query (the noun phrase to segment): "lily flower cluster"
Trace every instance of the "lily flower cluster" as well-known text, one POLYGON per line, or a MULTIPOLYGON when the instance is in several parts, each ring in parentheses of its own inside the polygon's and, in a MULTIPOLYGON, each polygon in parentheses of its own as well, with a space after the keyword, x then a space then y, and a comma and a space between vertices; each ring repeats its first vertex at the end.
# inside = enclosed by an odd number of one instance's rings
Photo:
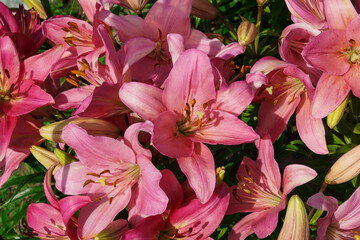
MULTIPOLYGON (((283 168, 275 159, 273 144, 286 128, 295 108, 297 132, 304 143, 315 154, 328 154, 323 118, 328 117, 328 126, 333 129, 340 120, 351 93, 359 97, 360 56, 359 17, 355 5, 349 0, 285 0, 294 22, 283 31, 279 51, 282 60, 269 56, 262 58, 253 65, 244 80, 239 80, 246 70, 244 65, 240 72, 234 61, 258 36, 258 27, 244 19, 238 30, 238 41, 225 44, 220 40, 191 27, 191 14, 204 19, 223 18, 218 9, 207 0, 156 0, 144 18, 143 11, 149 1, 117 0, 78 0, 86 16, 87 21, 69 16, 54 16, 41 22, 36 9, 26 10, 20 6, 15 14, 0 1, 0 178, 0 189, 30 153, 47 169, 43 184, 47 203, 33 202, 28 207, 24 235, 44 239, 117 239, 213 239, 209 236, 217 229, 226 215, 245 213, 229 230, 228 239, 244 239, 254 232, 259 239, 269 236, 278 226, 280 212, 287 208, 279 239, 310 239, 309 222, 305 206, 300 197, 294 194, 288 202, 292 190, 313 180, 318 175, 315 170, 303 164, 290 164, 283 168), (219 167, 212 151, 217 144, 231 146, 255 142, 257 161, 246 156, 237 162, 238 169, 233 182, 224 180, 227 176, 226 167, 219 167), (238 117, 252 103, 260 103, 257 125, 250 126, 238 117), (128 8, 133 15, 116 15, 113 7, 128 8), (53 147, 45 149, 45 141, 53 147), (52 47, 41 48, 44 42, 52 47)), ((318 239, 360 239, 359 208, 360 202, 359 189, 340 207, 334 197, 324 195, 322 190, 307 200, 308 205, 328 213, 318 221, 318 239)), ((324 184, 339 184, 350 180, 360 173, 359 148, 354 148, 342 157, 327 174, 324 184)), ((258 1, 260 10, 267 1, 258 1)))

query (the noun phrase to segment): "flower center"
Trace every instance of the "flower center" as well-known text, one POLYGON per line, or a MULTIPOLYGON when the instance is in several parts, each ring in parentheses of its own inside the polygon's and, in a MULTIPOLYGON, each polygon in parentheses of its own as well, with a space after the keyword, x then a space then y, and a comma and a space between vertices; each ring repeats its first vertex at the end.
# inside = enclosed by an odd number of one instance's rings
POLYGON ((325 20, 324 12, 323 12, 318 0, 300 0, 309 11, 310 12, 316 17, 321 20, 325 20))
POLYGON ((160 232, 158 236, 158 239, 161 240, 181 240, 185 239, 192 234, 193 229, 191 228, 189 228, 186 232, 179 234, 179 229, 178 229, 174 227, 170 227, 172 228, 165 229, 160 232))
POLYGON ((343 50, 342 54, 346 56, 348 58, 348 62, 349 64, 353 64, 360 63, 360 46, 355 46, 356 42, 355 40, 351 39, 349 40, 350 46, 350 48, 347 48, 343 50))
POLYGON ((65 27, 61 29, 66 32, 67 32, 66 36, 64 37, 64 41, 71 47, 78 47, 76 46, 85 47, 94 47, 94 44, 93 44, 91 35, 92 34, 81 31, 78 26, 75 22, 69 22, 67 23, 69 27, 65 27))

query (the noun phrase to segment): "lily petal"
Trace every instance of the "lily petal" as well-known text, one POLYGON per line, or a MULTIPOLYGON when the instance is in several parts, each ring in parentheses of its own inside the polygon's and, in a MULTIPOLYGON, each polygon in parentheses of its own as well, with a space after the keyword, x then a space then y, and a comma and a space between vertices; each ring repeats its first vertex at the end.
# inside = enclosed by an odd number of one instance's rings
POLYGON ((283 184, 282 182, 283 190, 283 194, 286 195, 290 193, 295 187, 302 185, 310 181, 316 177, 317 175, 316 171, 315 171, 311 168, 303 165, 297 164, 292 164, 285 167, 283 175, 283 184))

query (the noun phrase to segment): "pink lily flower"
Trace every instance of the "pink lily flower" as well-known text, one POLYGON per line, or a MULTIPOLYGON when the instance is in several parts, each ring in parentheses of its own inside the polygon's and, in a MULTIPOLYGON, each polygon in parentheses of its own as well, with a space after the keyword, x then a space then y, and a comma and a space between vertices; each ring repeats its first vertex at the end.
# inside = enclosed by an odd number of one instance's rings
POLYGON ((270 139, 266 138, 259 141, 259 154, 258 158, 255 162, 245 156, 237 172, 237 176, 239 183, 235 186, 231 187, 231 193, 229 207, 226 214, 231 214, 239 212, 252 212, 237 223, 233 228, 229 236, 229 240, 233 240, 238 239, 242 240, 254 232, 259 238, 264 238, 273 232, 277 225, 278 219, 278 213, 285 208, 287 195, 296 187, 306 183, 316 177, 316 172, 307 166, 295 164, 289 165, 284 169, 282 184, 283 192, 280 191, 281 177, 279 167, 274 157, 273 147, 270 139))
MULTIPOLYGON (((231 145, 254 141, 258 136, 254 131, 237 117, 245 107, 243 102, 238 101, 242 90, 251 91, 247 85, 239 84, 231 85, 222 91, 215 91, 213 70, 208 56, 201 51, 193 49, 184 52, 177 60, 165 83, 164 90, 143 83, 133 82, 124 84, 119 92, 121 101, 141 117, 154 123, 154 128, 151 141, 156 149, 162 154, 170 157, 177 158, 180 167, 187 177, 190 184, 196 193, 201 202, 205 202, 211 197, 215 184, 215 173, 213 157, 210 151, 203 143, 214 144, 224 144, 231 145)), ((250 97, 251 94, 244 94, 250 97)))
POLYGON ((161 174, 152 164, 150 160, 151 154, 149 150, 143 149, 137 140, 138 129, 144 128, 149 129, 148 123, 134 124, 127 129, 124 138, 124 143, 109 137, 101 136, 89 136, 86 131, 75 125, 70 124, 63 131, 62 137, 67 144, 74 149, 80 161, 66 165, 55 173, 56 187, 65 194, 72 195, 87 194, 93 202, 82 209, 79 216, 79 222, 78 235, 82 238, 91 238, 102 229, 114 220, 116 215, 127 206, 131 198, 135 201, 138 209, 138 213, 142 216, 148 216, 160 214, 165 211, 168 199, 159 186, 159 182, 161 178, 161 174))
MULTIPOLYGON (((123 72, 124 73, 131 68, 132 79, 140 81, 145 81, 152 80, 157 86, 161 86, 168 75, 176 58, 174 55, 179 55, 186 49, 195 48, 200 50, 211 56, 215 56, 225 46, 217 39, 209 39, 201 32, 190 27, 190 15, 192 4, 191 0, 180 1, 174 0, 158 0, 152 7, 144 19, 136 16, 117 16, 108 11, 103 11, 99 13, 99 19, 116 30, 120 41, 124 43, 121 49, 123 55, 122 59, 124 67, 123 72)), ((238 48, 244 49, 245 48, 237 44, 238 48)), ((237 49, 231 49, 230 51, 237 49)))
POLYGON ((163 177, 160 183, 162 187, 169 197, 168 211, 162 215, 147 217, 136 223, 135 227, 124 234, 121 239, 124 240, 136 239, 140 240, 157 239, 196 239, 200 240, 205 239, 210 239, 209 235, 217 228, 225 214, 230 196, 229 189, 225 183, 220 183, 216 188, 213 194, 207 203, 203 204, 197 199, 195 198, 183 201, 183 191, 174 174, 168 170, 162 170, 163 177))
POLYGON ((271 140, 274 142, 284 130, 291 116, 296 108, 296 122, 297 130, 301 138, 310 150, 318 154, 324 154, 328 153, 325 136, 325 131, 323 125, 322 120, 313 118, 311 114, 311 105, 315 90, 309 76, 302 71, 297 66, 278 60, 273 57, 264 57, 255 64, 251 71, 261 71, 265 73, 268 78, 268 83, 259 89, 255 100, 262 101, 259 113, 259 119, 256 131, 259 135, 268 134, 271 136, 271 140))
POLYGON ((28 58, 24 61, 20 62, 16 48, 10 37, 7 36, 0 38, 0 45, 3 46, 0 50, 0 99, 2 103, 0 106, 0 162, 4 158, 6 150, 8 147, 11 136, 16 124, 18 116, 26 114, 36 109, 36 108, 50 104, 53 100, 51 96, 41 89, 38 85, 42 84, 49 72, 53 62, 57 61, 63 52, 62 48, 57 47, 38 55, 28 58), (38 64, 44 67, 40 70, 37 68, 38 64))
POLYGON ((303 52, 303 56, 310 65, 323 71, 324 73, 319 80, 314 97, 312 109, 312 115, 316 118, 323 118, 335 110, 344 100, 351 90, 355 96, 360 97, 360 88, 358 82, 360 75, 359 58, 360 38, 358 32, 360 25, 360 18, 357 13, 350 0, 337 0, 335 1, 325 1, 326 11, 328 18, 329 29, 314 38, 308 43, 303 52))
POLYGON ((339 206, 338 207, 338 202, 334 197, 328 196, 324 196, 323 193, 318 193, 314 195, 308 199, 307 204, 317 209, 327 211, 327 215, 324 217, 318 220, 317 239, 322 240, 360 239, 360 188, 357 188, 350 198, 339 206))

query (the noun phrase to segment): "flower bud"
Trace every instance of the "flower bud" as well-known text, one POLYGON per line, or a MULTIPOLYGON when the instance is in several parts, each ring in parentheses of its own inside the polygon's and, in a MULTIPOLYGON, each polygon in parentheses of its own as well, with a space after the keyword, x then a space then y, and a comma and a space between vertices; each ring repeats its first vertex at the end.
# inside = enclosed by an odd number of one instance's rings
POLYGON ((352 179, 360 173, 360 145, 357 146, 346 153, 336 161, 330 169, 325 177, 325 182, 328 184, 340 184, 348 181, 352 179))
POLYGON ((63 129, 70 123, 75 124, 86 130, 90 135, 96 135, 107 136, 111 137, 116 138, 120 135, 120 129, 114 124, 104 120, 92 118, 76 118, 72 119, 69 119, 57 122, 41 127, 39 131, 41 136, 46 139, 55 142, 60 142, 64 143, 64 141, 61 137, 63 129))
POLYGON ((239 26, 237 31, 238 41, 240 45, 245 46, 246 46, 253 42, 256 37, 257 33, 257 30, 256 25, 248 21, 243 21, 239 26))
POLYGON ((191 14, 197 17, 204 19, 209 19, 209 20, 217 18, 219 12, 213 4, 212 4, 207 0, 193 0, 192 3, 192 7, 191 14))
POLYGON ((278 240, 286 240, 290 239, 295 240, 305 240, 309 239, 310 235, 307 213, 303 202, 297 195, 293 195, 290 199, 288 203, 284 222, 283 226, 278 237, 278 240))
POLYGON ((225 167, 221 166, 223 167, 220 167, 216 168, 216 186, 217 186, 223 181, 225 173, 225 167))
POLYGON ((59 162, 62 166, 64 166, 73 162, 77 161, 77 159, 76 159, 70 155, 66 152, 58 148, 55 148, 54 151, 54 153, 59 162))
POLYGON ((148 1, 149 0, 119 0, 121 5, 122 5, 138 13, 142 12, 141 11, 146 5, 148 1))
POLYGON ((94 239, 95 240, 118 240, 128 229, 129 231, 129 227, 125 219, 119 219, 111 223, 97 235, 94 239))
POLYGON ((342 117, 345 111, 347 105, 349 101, 349 94, 342 103, 331 113, 327 116, 327 123, 328 127, 332 129, 338 124, 342 117))
MULTIPOLYGON (((41 147, 34 145, 30 148, 30 151, 37 160, 47 169, 49 169, 53 164, 58 163, 58 160, 53 152, 47 150, 41 147)), ((54 173, 61 167, 59 166, 57 166, 54 171, 54 173)))
POLYGON ((25 4, 29 9, 34 8, 38 14, 39 14, 40 18, 45 19, 47 19, 47 15, 43 6, 40 0, 23 0, 23 1, 25 4))

